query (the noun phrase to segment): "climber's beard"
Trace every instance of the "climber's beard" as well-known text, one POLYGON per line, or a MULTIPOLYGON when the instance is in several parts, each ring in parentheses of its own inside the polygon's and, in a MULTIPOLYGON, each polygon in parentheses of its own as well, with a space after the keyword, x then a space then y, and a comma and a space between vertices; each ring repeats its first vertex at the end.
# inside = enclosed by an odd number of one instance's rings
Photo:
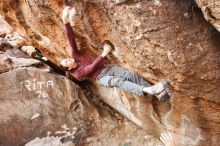
POLYGON ((77 67, 77 63, 75 61, 71 63, 67 66, 68 70, 71 70, 77 67))

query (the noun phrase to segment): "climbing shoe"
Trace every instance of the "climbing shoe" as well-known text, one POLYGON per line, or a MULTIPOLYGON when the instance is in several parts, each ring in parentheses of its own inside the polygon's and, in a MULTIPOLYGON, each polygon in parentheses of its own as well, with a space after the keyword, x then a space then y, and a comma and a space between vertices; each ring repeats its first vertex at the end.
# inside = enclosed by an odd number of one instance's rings
POLYGON ((166 99, 170 98, 169 91, 167 87, 166 89, 164 89, 161 93, 154 95, 160 100, 158 101, 162 101, 166 99))
POLYGON ((153 95, 154 93, 154 95, 162 93, 166 88, 168 83, 166 80, 161 80, 161 81, 150 87, 153 88, 151 90, 153 91, 151 91, 153 95))

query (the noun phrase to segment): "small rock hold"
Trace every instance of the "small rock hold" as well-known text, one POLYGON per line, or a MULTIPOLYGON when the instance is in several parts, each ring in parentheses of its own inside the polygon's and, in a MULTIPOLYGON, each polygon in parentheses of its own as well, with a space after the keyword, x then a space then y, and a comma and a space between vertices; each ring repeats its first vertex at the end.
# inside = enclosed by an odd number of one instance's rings
POLYGON ((32 120, 40 116, 40 115, 41 114, 37 113, 35 114, 31 117, 31 121, 32 120))
POLYGON ((50 136, 51 135, 51 131, 48 131, 47 134, 47 136, 50 136))
POLYGON ((127 1, 128 0, 113 0, 116 4, 120 4, 127 1))
POLYGON ((3 56, 0 61, 0 64, 5 65, 9 65, 13 62, 12 61, 9 57, 5 56, 3 56))
POLYGON ((190 17, 189 13, 184 13, 184 17, 186 18, 190 18, 190 17))
POLYGON ((69 129, 65 123, 62 127, 64 130, 69 130, 69 129))
POLYGON ((136 25, 137 27, 141 25, 141 22, 138 20, 136 20, 133 22, 135 27, 136 25))
POLYGON ((207 72, 207 73, 203 75, 199 78, 203 79, 201 80, 210 81, 208 80, 212 81, 210 80, 215 80, 215 77, 214 73, 210 72, 207 72))
POLYGON ((36 52, 36 49, 32 46, 23 46, 21 49, 22 51, 26 53, 30 56, 34 56, 36 52))
POLYGON ((154 5, 161 7, 162 5, 163 4, 159 1, 161 0, 153 0, 154 5))
POLYGON ((77 131, 77 127, 73 127, 72 129, 73 131, 77 131))

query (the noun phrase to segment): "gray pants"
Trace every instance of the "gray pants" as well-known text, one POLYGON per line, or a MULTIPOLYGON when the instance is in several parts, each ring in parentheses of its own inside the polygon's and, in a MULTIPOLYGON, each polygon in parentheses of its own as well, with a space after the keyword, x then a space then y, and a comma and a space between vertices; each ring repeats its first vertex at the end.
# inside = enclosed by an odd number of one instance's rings
POLYGON ((143 79, 140 75, 133 71, 128 70, 128 69, 112 65, 107 65, 101 72, 97 77, 96 80, 97 83, 103 86, 110 87, 118 87, 124 90, 126 90, 135 94, 142 96, 144 95, 143 90, 144 87, 147 87, 152 86, 152 85, 143 79))

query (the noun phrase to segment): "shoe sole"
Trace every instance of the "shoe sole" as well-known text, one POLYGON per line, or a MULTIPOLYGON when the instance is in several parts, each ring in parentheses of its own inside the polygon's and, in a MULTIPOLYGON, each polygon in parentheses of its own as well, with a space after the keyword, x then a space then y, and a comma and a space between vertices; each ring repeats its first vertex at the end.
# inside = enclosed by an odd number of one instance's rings
POLYGON ((170 97, 168 92, 166 88, 165 90, 160 93, 160 94, 156 96, 159 100, 160 101, 162 101, 170 97))

